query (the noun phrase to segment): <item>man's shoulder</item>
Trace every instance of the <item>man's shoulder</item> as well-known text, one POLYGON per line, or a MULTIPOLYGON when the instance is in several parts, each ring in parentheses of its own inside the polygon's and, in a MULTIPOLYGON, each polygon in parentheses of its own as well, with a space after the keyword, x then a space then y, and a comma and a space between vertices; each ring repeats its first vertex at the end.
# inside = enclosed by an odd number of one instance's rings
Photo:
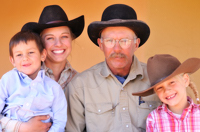
POLYGON ((90 75, 95 75, 99 73, 104 66, 104 63, 106 62, 101 62, 91 67, 76 75, 74 79, 73 80, 77 78, 84 78, 89 76, 90 75))

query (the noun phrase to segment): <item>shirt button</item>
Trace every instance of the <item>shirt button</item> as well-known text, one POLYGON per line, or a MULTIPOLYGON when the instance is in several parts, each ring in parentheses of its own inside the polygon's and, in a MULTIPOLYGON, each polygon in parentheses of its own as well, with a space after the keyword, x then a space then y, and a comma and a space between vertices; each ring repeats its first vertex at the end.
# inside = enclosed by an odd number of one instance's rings
POLYGON ((127 128, 130 126, 126 125, 127 128))
POLYGON ((152 107, 152 105, 149 105, 149 107, 152 107))
POLYGON ((99 112, 101 112, 100 108, 98 111, 99 112))
POLYGON ((29 106, 29 103, 25 104, 28 106, 29 106))
POLYGON ((124 111, 126 108, 123 108, 124 111))

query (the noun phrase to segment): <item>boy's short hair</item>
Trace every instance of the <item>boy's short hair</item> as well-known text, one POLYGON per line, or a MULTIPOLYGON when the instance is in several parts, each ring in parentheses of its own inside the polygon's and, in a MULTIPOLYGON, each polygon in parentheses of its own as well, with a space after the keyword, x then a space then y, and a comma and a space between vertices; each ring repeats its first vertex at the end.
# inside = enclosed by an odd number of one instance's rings
POLYGON ((44 48, 44 46, 40 37, 39 34, 29 31, 21 31, 17 33, 11 38, 9 45, 9 53, 11 57, 13 57, 13 53, 12 51, 13 47, 17 45, 21 42, 23 42, 27 44, 28 41, 35 41, 36 44, 41 54, 44 48))

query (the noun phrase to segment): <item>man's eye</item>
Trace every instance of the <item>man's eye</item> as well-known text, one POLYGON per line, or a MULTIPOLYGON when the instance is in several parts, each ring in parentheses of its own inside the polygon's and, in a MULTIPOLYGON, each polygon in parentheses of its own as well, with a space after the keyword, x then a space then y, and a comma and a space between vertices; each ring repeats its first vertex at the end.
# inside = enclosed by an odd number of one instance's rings
POLYGON ((105 41, 111 43, 114 41, 111 39, 107 40, 105 41))
POLYGON ((18 54, 15 56, 20 56, 18 57, 22 56, 22 54, 18 54))

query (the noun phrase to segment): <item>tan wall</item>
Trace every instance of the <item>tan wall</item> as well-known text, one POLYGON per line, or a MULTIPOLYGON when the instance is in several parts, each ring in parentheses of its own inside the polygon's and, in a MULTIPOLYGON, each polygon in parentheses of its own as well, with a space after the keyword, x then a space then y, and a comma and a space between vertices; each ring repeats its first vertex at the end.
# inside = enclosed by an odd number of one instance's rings
MULTIPOLYGON (((100 21, 103 10, 109 5, 119 3, 128 4, 136 10, 138 17, 138 19, 144 21, 150 26, 151 32, 149 40, 140 48, 136 52, 136 54, 141 61, 146 62, 149 57, 155 54, 162 53, 167 53, 171 54, 175 56, 182 62, 186 59, 190 57, 200 57, 199 48, 200 50, 200 7, 199 9, 200 1, 198 0, 159 0, 90 0, 7 0, 3 0, 3 3, 1 0, 0 11, 0 37, 1 35, 0 44, 0 77, 9 70, 13 68, 9 61, 8 46, 9 41, 12 36, 21 29, 22 25, 27 22, 33 21, 37 22, 40 14, 43 8, 47 5, 53 4, 57 4, 61 6, 66 12, 70 20, 75 18, 81 15, 85 15, 85 28, 82 35, 77 39, 75 40, 72 53, 68 59, 76 70, 80 72, 86 69, 99 62, 104 60, 103 54, 89 39, 87 35, 87 27, 90 22, 95 21, 100 21)), ((199 89, 200 92, 200 81, 197 79, 200 78, 200 70, 191 76, 199 89)))

